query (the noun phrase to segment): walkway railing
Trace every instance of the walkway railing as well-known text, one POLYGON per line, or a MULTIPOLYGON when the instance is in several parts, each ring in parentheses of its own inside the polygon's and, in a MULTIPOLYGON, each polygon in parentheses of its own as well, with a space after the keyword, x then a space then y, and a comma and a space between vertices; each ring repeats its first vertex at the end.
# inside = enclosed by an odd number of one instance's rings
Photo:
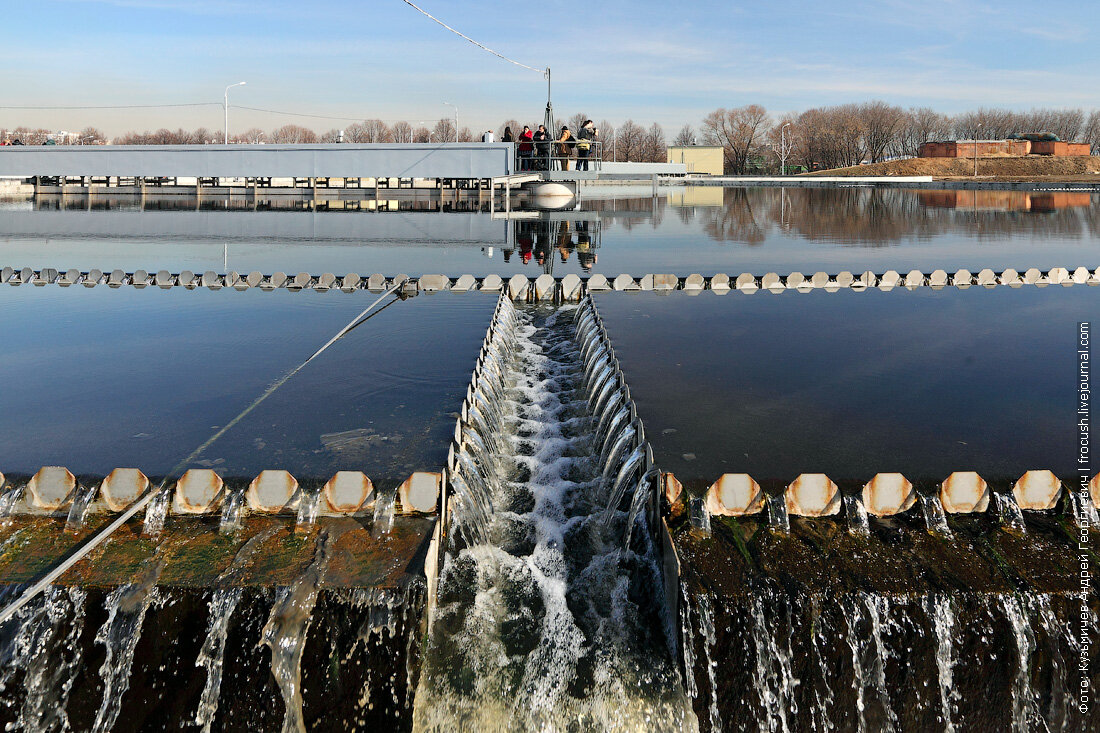
POLYGON ((602 164, 603 142, 598 140, 583 140, 573 139, 566 142, 556 140, 536 141, 530 143, 516 142, 515 170, 519 172, 530 171, 578 170, 600 171, 602 164))

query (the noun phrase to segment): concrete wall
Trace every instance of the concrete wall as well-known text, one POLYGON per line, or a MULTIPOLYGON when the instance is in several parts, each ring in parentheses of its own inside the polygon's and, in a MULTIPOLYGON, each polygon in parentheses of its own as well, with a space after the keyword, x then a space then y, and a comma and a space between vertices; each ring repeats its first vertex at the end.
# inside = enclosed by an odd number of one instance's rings
POLYGON ((1032 144, 1031 150, 1032 154, 1042 155, 1063 156, 1086 156, 1091 154, 1091 146, 1087 143, 1073 143, 1058 141, 1037 141, 1032 144))
POLYGON ((473 179, 497 177, 512 174, 513 144, 448 143, 444 144, 382 144, 252 145, 92 146, 7 146, 0 149, 0 176, 85 176, 162 177, 185 176, 210 177, 401 177, 473 179))
POLYGON ((926 142, 921 145, 917 155, 922 158, 931 158, 944 157, 948 158, 961 157, 975 157, 975 147, 978 157, 993 155, 1025 156, 1033 152, 1032 143, 1027 140, 991 140, 987 141, 960 141, 926 142))

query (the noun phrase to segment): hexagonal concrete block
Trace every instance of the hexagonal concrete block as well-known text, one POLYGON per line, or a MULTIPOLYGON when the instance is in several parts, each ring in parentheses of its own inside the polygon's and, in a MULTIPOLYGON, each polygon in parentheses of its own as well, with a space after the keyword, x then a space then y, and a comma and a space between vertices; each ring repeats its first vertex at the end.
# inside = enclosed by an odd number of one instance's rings
POLYGON ((296 274, 292 281, 287 285, 291 289, 304 289, 309 287, 313 280, 312 276, 308 273, 303 271, 296 274))
POLYGON ((53 512, 61 510, 70 503, 72 493, 76 487, 76 478, 67 468, 58 466, 46 466, 41 468, 30 480, 26 488, 25 501, 33 509, 53 512))
POLYGON ((265 277, 261 271, 252 271, 246 276, 245 281, 252 287, 259 287, 264 281, 265 277))
POLYGON ((824 474, 801 474, 786 488, 785 501, 788 515, 816 517, 836 515, 839 511, 843 500, 836 484, 824 474))
POLYGON ((1089 483, 1089 492, 1094 506, 1100 505, 1100 472, 1097 475, 1093 477, 1089 483))
POLYGON ((711 515, 738 516, 756 514, 763 510, 765 498, 760 485, 747 474, 727 474, 723 475, 708 488, 705 499, 706 508, 711 515))
POLYGON ((995 287, 997 283, 997 275, 992 269, 984 268, 977 273, 976 280, 978 285, 987 288, 995 287))
POLYGON ((517 273, 510 278, 508 282, 508 294, 510 299, 515 300, 525 300, 528 298, 529 282, 528 278, 521 274, 517 273))
POLYGON ((583 282, 579 276, 573 272, 563 277, 561 283, 563 299, 567 301, 580 301, 583 291, 583 282))
POLYGON ((864 271, 852 285, 853 289, 861 289, 863 290, 875 287, 878 283, 877 275, 873 271, 867 270, 869 271, 864 271))
POLYGON ((985 512, 988 508, 990 500, 990 494, 987 483, 975 472, 954 472, 941 484, 939 496, 944 509, 948 513, 978 513, 985 512))
POLYGON ((499 275, 492 274, 485 276, 481 282, 480 290, 487 292, 498 292, 502 290, 504 286, 502 278, 499 275))
POLYGON ((588 279, 586 284, 588 292, 595 292, 608 291, 612 289, 611 284, 603 274, 595 274, 588 279))
POLYGON ((1023 275, 1023 279, 1026 284, 1037 285, 1041 280, 1043 276, 1041 271, 1037 268, 1028 268, 1023 275))
POLYGON ((902 276, 896 271, 892 270, 888 270, 879 278, 878 285, 879 289, 885 291, 889 291, 902 284, 902 276))
POLYGON ((1022 280, 1016 270, 1011 268, 1008 268, 1002 272, 998 278, 998 282, 1003 285, 1018 288, 1022 286, 1022 280))
POLYGON ((103 481, 100 487, 100 497, 109 511, 116 512, 121 512, 140 497, 150 485, 149 480, 142 471, 132 468, 115 468, 103 481))
POLYGON ((1052 284, 1067 285, 1072 285, 1073 282, 1070 274, 1066 268, 1060 267, 1056 267, 1049 270, 1045 278, 1052 284))
POLYGON ((731 282, 728 275, 724 273, 717 273, 711 277, 709 285, 711 290, 717 294, 727 294, 732 288, 731 282))
POLYGON ((442 474, 433 472, 415 472, 398 487, 398 496, 403 512, 408 513, 418 512, 423 513, 435 512, 442 483, 442 474))
POLYGON ((71 268, 63 275, 59 281, 61 285, 66 287, 78 283, 83 275, 80 270, 75 268, 71 268))
POLYGON ((427 275, 421 275, 418 280, 418 288, 424 292, 436 292, 450 289, 450 279, 442 274, 429 274, 427 275))
POLYGON ((853 273, 846 271, 840 271, 835 278, 835 284, 842 288, 849 288, 853 286, 855 279, 853 273))
POLYGON ((766 289, 774 293, 779 293, 785 291, 785 286, 778 274, 773 272, 769 272, 764 274, 761 279, 761 289, 766 289))
POLYGON ((912 484, 901 473, 878 473, 864 487, 862 491, 863 504, 869 514, 880 517, 898 514, 908 510, 916 503, 917 496, 912 484))
POLYGON ((454 284, 452 285, 451 290, 457 292, 465 292, 476 288, 477 282, 473 275, 469 274, 465 274, 458 277, 454 284))
POLYGON ((638 284, 635 281, 631 275, 623 273, 615 278, 612 283, 613 288, 618 291, 635 290, 640 289, 638 284))
POLYGON ((1020 509, 1037 510, 1041 511, 1055 508, 1062 493, 1062 483, 1051 470, 1029 470, 1017 481, 1013 488, 1013 494, 1020 509))
POLYGON ((224 486, 223 480, 215 471, 208 469, 189 469, 177 482, 173 498, 172 512, 182 514, 200 514, 211 513, 217 510, 221 503, 221 497, 224 486))
POLYGON ((1071 276, 1072 279, 1075 284, 1086 284, 1090 281, 1091 273, 1088 268, 1082 266, 1075 269, 1071 276))
POLYGON ((700 274, 694 273, 689 275, 684 279, 683 290, 690 294, 700 292, 706 288, 706 279, 700 274))
POLYGON ((217 273, 213 271, 206 271, 202 276, 201 281, 201 285, 212 290, 220 290, 223 286, 223 282, 221 276, 217 273))
POLYGON ((545 273, 536 278, 533 284, 534 292, 534 296, 536 300, 549 300, 554 297, 557 287, 557 282, 552 275, 545 273))
POLYGON ((949 277, 946 271, 941 269, 936 269, 930 275, 928 281, 929 286, 935 289, 942 289, 948 285, 949 277))
POLYGON ((367 289, 372 292, 384 292, 387 288, 387 278, 382 274, 377 273, 370 275, 367 279, 367 289))
POLYGON ((339 471, 325 485, 322 491, 325 513, 338 514, 351 514, 361 510, 369 499, 373 491, 373 485, 371 481, 364 473, 357 471, 339 471))
POLYGON ((926 280, 924 273, 920 270, 916 269, 912 269, 905 275, 904 282, 905 287, 911 290, 923 286, 926 280))
POLYGON ((810 284, 815 288, 824 289, 830 282, 830 278, 827 272, 821 271, 817 271, 812 274, 810 278, 810 284))
POLYGON ((268 288, 282 288, 287 286, 288 280, 288 274, 278 271, 273 273, 268 280, 268 288))
POLYGON ((738 290, 745 293, 751 293, 757 291, 759 288, 754 275, 750 273, 742 273, 735 279, 735 285, 738 290))
POLYGON ((973 274, 968 269, 960 269, 953 275, 952 284, 959 289, 966 289, 972 286, 973 274))
POLYGON ((297 492, 298 488, 298 482, 290 473, 284 470, 264 470, 251 483, 246 492, 248 506, 251 511, 262 513, 276 513, 296 509, 298 502, 297 492))
POLYGON ((681 482, 671 473, 661 473, 661 487, 664 495, 670 506, 675 504, 680 498, 683 492, 683 487, 681 482))
POLYGON ((344 292, 348 292, 349 293, 359 289, 362 280, 358 273, 352 272, 348 272, 340 281, 339 288, 344 292))
POLYGON ((786 287, 789 289, 800 289, 808 284, 805 277, 801 272, 796 271, 788 274, 785 280, 786 287))

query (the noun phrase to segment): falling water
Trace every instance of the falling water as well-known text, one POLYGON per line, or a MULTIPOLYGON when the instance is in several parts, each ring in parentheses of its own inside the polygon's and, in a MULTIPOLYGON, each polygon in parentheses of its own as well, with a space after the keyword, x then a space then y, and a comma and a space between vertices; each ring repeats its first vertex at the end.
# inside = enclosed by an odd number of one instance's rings
POLYGON ((882 730, 894 731, 897 727, 897 720, 892 708, 885 675, 886 657, 886 648, 883 641, 883 618, 888 615, 890 606, 890 597, 881 595, 861 594, 862 600, 867 610, 871 628, 871 636, 872 644, 875 655, 871 679, 875 691, 887 719, 883 721, 882 730))
POLYGON ((1059 620, 1054 612, 1051 596, 1047 594, 1037 594, 1030 599, 1036 619, 1047 640, 1047 659, 1051 667, 1050 700, 1046 718, 1052 728, 1065 727, 1076 702, 1073 688, 1076 681, 1070 671, 1072 664, 1067 662, 1060 643, 1064 633, 1064 626, 1059 620))
POLYGON ((755 684, 761 699, 760 713, 763 717, 758 721, 761 729, 789 731, 788 715, 797 716, 797 708, 794 697, 794 689, 801 682, 793 675, 789 615, 785 620, 781 618, 774 621, 774 628, 769 627, 767 616, 776 613, 774 598, 769 595, 768 602, 769 608, 765 609, 765 599, 758 593, 752 600, 752 635, 756 651, 755 684), (776 637, 782 637, 784 644, 780 644, 776 637), (781 631, 785 626, 787 630, 785 634, 781 631))
POLYGON ((78 485, 74 492, 73 498, 67 518, 65 530, 69 532, 76 532, 83 528, 85 515, 89 506, 93 500, 97 491, 97 487, 94 483, 89 486, 78 485))
POLYGON ((206 680, 194 722, 206 733, 211 729, 219 703, 225 648, 230 620, 243 595, 243 588, 230 585, 237 582, 250 562, 265 542, 280 531, 280 527, 270 527, 251 537, 238 551, 229 567, 215 581, 216 588, 208 605, 209 617, 207 636, 196 661, 196 666, 206 670, 206 680))
POLYGON ((942 504, 937 496, 924 494, 920 494, 919 499, 927 531, 944 537, 951 537, 952 533, 947 523, 942 504))
POLYGON ((718 704, 716 672, 717 663, 714 653, 716 642, 716 632, 712 607, 710 599, 707 595, 703 594, 698 598, 699 606, 700 628, 704 643, 704 662, 706 667, 710 689, 710 704, 708 710, 709 723, 711 731, 718 732, 724 730, 718 704))
POLYGON ((291 585, 281 589, 262 632, 261 642, 271 649, 271 669, 280 689, 285 707, 282 733, 299 733, 305 730, 301 692, 301 660, 307 639, 312 613, 330 557, 330 537, 327 530, 321 530, 318 536, 313 558, 309 566, 291 585))
POLYGON ((870 532, 869 525, 868 515, 861 498, 857 495, 853 494, 846 494, 843 498, 845 510, 845 516, 849 533, 862 536, 868 536, 870 532))
POLYGON ((1001 524, 1006 529, 1019 534, 1026 534, 1027 530, 1022 512, 1012 492, 993 492, 993 496, 1001 524))
POLYGON ((21 483, 19 484, 10 484, 4 488, 0 495, 0 526, 7 526, 11 521, 11 517, 14 506, 22 496, 26 485, 21 483))
POLYGON ((298 529, 307 529, 315 523, 318 514, 321 496, 323 487, 319 486, 312 490, 302 489, 301 496, 298 509, 296 525, 298 529))
POLYGON ((65 730, 69 728, 66 706, 82 656, 79 642, 84 626, 85 591, 78 588, 65 589, 54 587, 48 592, 46 600, 46 613, 48 624, 41 624, 40 642, 29 647, 29 657, 23 683, 25 695, 15 728, 28 731, 65 730))
POLYGON ((789 518, 784 494, 766 494, 765 499, 767 515, 768 527, 771 531, 778 532, 784 534, 790 534, 790 529, 789 518))
POLYGON ((376 498, 373 515, 372 535, 376 538, 389 534, 393 529, 395 518, 396 490, 380 491, 376 498))
POLYGON ((211 730, 219 701, 225 646, 227 639, 230 619, 243 595, 243 588, 219 588, 214 591, 209 604, 209 614, 210 618, 207 636, 195 664, 205 669, 207 677, 195 719, 195 724, 207 733, 211 730))
POLYGON ((120 711, 122 699, 129 686, 131 665, 147 610, 156 597, 155 584, 165 563, 164 559, 158 555, 148 561, 142 576, 138 582, 120 586, 108 595, 105 604, 109 617, 98 632, 94 641, 105 646, 106 654, 100 673, 104 683, 103 697, 93 725, 94 732, 112 730, 120 711))
POLYGON ((1078 525, 1086 525, 1092 527, 1096 527, 1100 526, 1100 516, 1097 511, 1087 487, 1076 490, 1072 490, 1068 492, 1073 510, 1073 513, 1078 525))
POLYGON ((955 688, 953 674, 955 663, 954 645, 953 640, 955 632, 955 618, 948 596, 930 595, 926 599, 926 612, 931 623, 936 642, 936 660, 938 679, 939 696, 942 712, 942 721, 946 732, 951 733, 955 730, 953 722, 953 707, 957 692, 955 688))
POLYGON ((219 532, 223 535, 232 535, 241 529, 246 490, 242 487, 226 491, 219 526, 219 532))
MULTIPOLYGON (((592 316, 577 321, 582 338, 576 341, 566 312, 536 309, 491 331, 483 349, 482 368, 467 399, 466 416, 473 406, 496 427, 504 452, 484 456, 490 441, 458 443, 452 465, 459 533, 453 533, 440 578, 436 608, 415 703, 414 727, 425 730, 481 729, 507 719, 510 729, 692 729, 696 725, 665 635, 651 635, 670 623, 658 610, 664 584, 647 542, 626 542, 631 529, 647 539, 645 451, 637 452, 639 431, 629 423, 630 410, 604 433, 594 431, 610 410, 622 412, 621 399, 604 395, 612 359, 606 343, 594 344, 592 316), (582 359, 579 343, 588 347, 589 360, 582 359), (601 415, 591 410, 603 401, 601 415)), ((501 301, 500 312, 513 312, 511 302, 501 301)))
POLYGON ((158 537, 162 531, 166 520, 171 494, 171 490, 161 487, 159 492, 151 501, 147 507, 143 527, 143 534, 150 537, 158 537))
POLYGON ((1012 686, 1012 717, 1014 731, 1024 732, 1046 727, 1038 711, 1037 695, 1031 685, 1030 668, 1031 658, 1036 646, 1034 633, 1027 617, 1025 608, 1014 595, 1004 595, 1000 599, 1003 612, 1011 627, 1017 654, 1016 672, 1012 686))
POLYGON ((690 508, 690 524, 692 528, 701 532, 708 536, 711 532, 711 517, 703 498, 699 497, 692 497, 689 502, 690 508))

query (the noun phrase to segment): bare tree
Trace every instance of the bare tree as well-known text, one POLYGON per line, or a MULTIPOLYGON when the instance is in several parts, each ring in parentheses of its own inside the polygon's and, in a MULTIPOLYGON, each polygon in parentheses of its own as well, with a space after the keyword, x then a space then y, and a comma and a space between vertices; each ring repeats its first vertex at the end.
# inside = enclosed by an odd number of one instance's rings
POLYGON ((474 142, 475 140, 473 132, 471 131, 469 127, 463 127, 458 134, 458 142, 474 142))
POLYGON ((407 121, 400 121, 395 123, 391 129, 392 142, 405 144, 413 142, 413 128, 407 121))
POLYGON ((641 143, 641 148, 637 160, 644 162, 658 162, 663 163, 667 161, 667 146, 663 130, 659 124, 655 123, 644 133, 641 143))
MULTIPOLYGON (((106 141, 106 138, 101 131, 94 127, 89 126, 84 128, 79 134, 80 142, 83 144, 98 144, 106 141)), ((5 137, 0 130, 0 138, 5 137)))
POLYGON ((240 137, 241 141, 246 143, 253 144, 263 143, 267 141, 267 136, 265 132, 259 128, 250 128, 243 133, 240 137))
POLYGON ((597 129, 601 143, 601 154, 603 160, 612 160, 616 159, 617 152, 616 137, 617 130, 608 120, 602 120, 597 125, 597 129))
POLYGON ((675 146, 689 146, 695 144, 696 140, 696 133, 693 127, 689 124, 685 124, 679 131, 674 139, 673 144, 675 146))
POLYGON ((319 143, 337 143, 341 141, 344 131, 334 128, 322 133, 319 137, 319 143))
POLYGON ((412 133, 412 142, 417 143, 428 143, 431 139, 432 135, 432 131, 425 127, 422 126, 415 129, 412 133))
POLYGON ((872 163, 882 160, 885 156, 888 148, 902 130, 905 120, 905 112, 899 107, 889 105, 879 100, 859 105, 858 114, 863 130, 864 138, 864 147, 867 155, 872 163))
POLYGON ((432 142, 439 143, 454 142, 456 139, 456 131, 453 120, 448 118, 441 118, 435 125, 432 131, 432 142))
POLYGON ((627 120, 616 131, 617 160, 622 161, 639 161, 643 148, 643 143, 646 131, 632 120, 627 120))
POLYGON ((1081 134, 1082 141, 1091 144, 1091 153, 1094 155, 1100 155, 1100 110, 1093 110, 1089 116, 1083 127, 1081 134))
POLYGON ((279 128, 271 133, 270 138, 273 143, 290 144, 308 144, 317 142, 317 136, 315 132, 309 129, 298 125, 290 124, 279 128))
POLYGON ((575 134, 580 130, 583 125, 589 118, 586 114, 578 113, 571 116, 565 124, 569 127, 571 131, 575 134))
POLYGON ((747 167, 750 153, 759 139, 765 135, 770 127, 770 121, 766 110, 757 104, 728 110, 719 109, 711 113, 704 119, 702 128, 705 140, 712 144, 720 145, 724 148, 727 168, 736 175, 743 175, 747 167))

